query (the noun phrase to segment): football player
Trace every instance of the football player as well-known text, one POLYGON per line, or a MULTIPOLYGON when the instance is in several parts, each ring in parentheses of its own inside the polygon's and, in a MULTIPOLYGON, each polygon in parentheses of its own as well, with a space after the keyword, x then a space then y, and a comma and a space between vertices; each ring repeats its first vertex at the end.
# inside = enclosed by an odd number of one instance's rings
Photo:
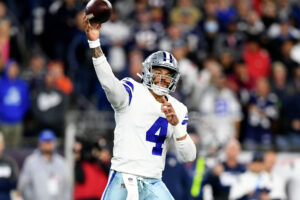
POLYGON ((174 199, 161 179, 162 174, 165 164, 166 152, 171 141, 173 140, 179 155, 183 161, 188 162, 193 161, 196 156, 196 149, 195 145, 187 133, 186 128, 188 120, 187 107, 173 97, 168 94, 174 92, 179 78, 179 72, 176 59, 170 53, 163 51, 159 51, 152 54, 144 61, 141 78, 143 83, 139 83, 130 78, 125 78, 120 81, 114 75, 108 62, 100 47, 99 37, 101 24, 91 25, 85 16, 85 29, 89 44, 92 51, 93 62, 96 73, 109 101, 114 109, 116 125, 114 132, 114 140, 113 157, 111 161, 111 168, 107 185, 102 197, 103 200, 116 200, 161 199, 165 200, 174 199))

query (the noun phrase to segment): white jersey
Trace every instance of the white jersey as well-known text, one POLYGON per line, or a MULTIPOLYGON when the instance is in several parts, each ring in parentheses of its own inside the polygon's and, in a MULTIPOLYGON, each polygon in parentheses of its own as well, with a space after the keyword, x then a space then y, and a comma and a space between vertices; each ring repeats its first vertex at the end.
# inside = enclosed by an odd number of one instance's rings
MULTIPOLYGON (((175 145, 180 146, 180 142, 175 139, 174 132, 174 126, 170 125, 161 109, 162 104, 157 101, 146 86, 137 82, 130 78, 126 78, 120 81, 116 79, 108 69, 111 70, 105 58, 101 57, 93 60, 98 77, 115 112, 116 127, 114 133, 114 145, 112 163, 111 168, 119 172, 127 173, 139 176, 153 178, 161 178, 165 163, 165 159, 168 147, 171 140, 175 140, 175 145)), ((176 113, 180 123, 184 126, 186 132, 186 126, 188 119, 186 106, 181 103, 170 95, 167 95, 168 100, 172 105, 176 113)), ((193 156, 195 149, 192 147, 190 138, 184 146, 189 146, 189 152, 184 148, 178 148, 179 154, 186 154, 190 153, 193 156)), ((187 160, 193 160, 193 158, 187 160)))

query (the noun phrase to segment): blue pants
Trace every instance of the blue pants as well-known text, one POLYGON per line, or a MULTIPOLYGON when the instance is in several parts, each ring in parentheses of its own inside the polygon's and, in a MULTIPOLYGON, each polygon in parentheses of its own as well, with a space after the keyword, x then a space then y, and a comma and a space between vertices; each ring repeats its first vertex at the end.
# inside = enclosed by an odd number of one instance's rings
MULTIPOLYGON (((143 178, 143 180, 137 180, 138 189, 139 193, 139 200, 174 200, 174 199, 165 185, 162 181, 161 179, 147 178, 143 178)), ((122 173, 112 170, 110 170, 110 172, 108 182, 105 190, 103 193, 101 200, 126 200, 127 195, 127 191, 123 180, 122 173)))

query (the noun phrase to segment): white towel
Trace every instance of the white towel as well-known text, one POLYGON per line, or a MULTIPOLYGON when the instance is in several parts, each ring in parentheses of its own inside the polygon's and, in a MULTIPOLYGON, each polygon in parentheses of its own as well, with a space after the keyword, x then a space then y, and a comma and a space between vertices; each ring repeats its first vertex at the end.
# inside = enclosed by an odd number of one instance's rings
POLYGON ((137 178, 136 176, 130 174, 122 173, 124 183, 127 190, 127 196, 126 200, 139 200, 139 195, 138 191, 137 178))

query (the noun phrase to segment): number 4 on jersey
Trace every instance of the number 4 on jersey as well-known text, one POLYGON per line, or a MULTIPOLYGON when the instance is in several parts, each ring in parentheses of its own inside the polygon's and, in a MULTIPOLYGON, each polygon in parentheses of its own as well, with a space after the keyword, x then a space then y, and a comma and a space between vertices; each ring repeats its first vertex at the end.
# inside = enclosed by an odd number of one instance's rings
POLYGON ((146 141, 153 142, 156 144, 154 148, 153 146, 152 153, 152 155, 162 156, 162 149, 163 151, 162 144, 163 144, 165 140, 167 135, 168 123, 167 119, 160 117, 159 117, 150 128, 146 133, 146 141), (159 130, 160 130, 159 135, 154 134, 159 130))

